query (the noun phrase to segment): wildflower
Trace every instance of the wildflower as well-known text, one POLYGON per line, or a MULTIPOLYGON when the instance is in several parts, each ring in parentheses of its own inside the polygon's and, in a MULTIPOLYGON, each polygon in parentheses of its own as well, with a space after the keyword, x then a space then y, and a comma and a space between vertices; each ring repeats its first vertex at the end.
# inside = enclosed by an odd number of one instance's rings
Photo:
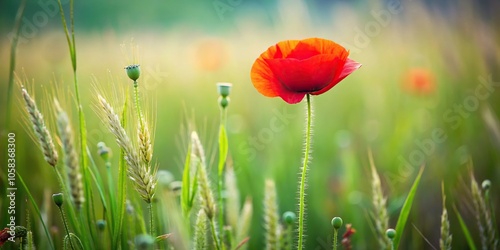
POLYGON ((341 243, 345 250, 348 250, 352 249, 352 245, 351 238, 352 236, 356 231, 352 226, 351 224, 347 224, 345 233, 343 234, 341 243))
POLYGON ((411 93, 419 95, 427 95, 432 93, 435 89, 435 80, 432 72, 426 69, 422 68, 412 68, 404 75, 402 84, 403 89, 411 93))
POLYGON ((9 238, 12 237, 8 231, 9 231, 9 228, 4 228, 4 229, 0 231, 0 246, 1 246, 8 241, 9 238))
POLYGON ((300 102, 306 94, 317 95, 322 94, 329 90, 342 80, 362 65, 348 58, 349 51, 340 45, 332 41, 319 38, 310 38, 302 40, 290 40, 282 41, 270 47, 256 59, 251 70, 251 77, 254 87, 263 95, 269 97, 280 97, 286 102, 292 104, 300 102))

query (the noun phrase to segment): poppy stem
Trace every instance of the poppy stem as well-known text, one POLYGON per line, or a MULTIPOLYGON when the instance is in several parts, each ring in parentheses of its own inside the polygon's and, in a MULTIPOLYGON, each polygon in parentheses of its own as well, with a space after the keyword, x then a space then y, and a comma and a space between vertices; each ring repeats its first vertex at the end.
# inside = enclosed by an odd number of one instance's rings
POLYGON ((306 94, 307 104, 307 120, 305 142, 305 146, 303 162, 301 177, 300 181, 299 198, 299 226, 298 233, 299 231, 298 240, 298 250, 302 250, 303 248, 304 223, 305 211, 305 193, 307 173, 307 169, 308 165, 310 148, 311 144, 311 138, 312 116, 312 110, 310 98, 310 94, 306 94))

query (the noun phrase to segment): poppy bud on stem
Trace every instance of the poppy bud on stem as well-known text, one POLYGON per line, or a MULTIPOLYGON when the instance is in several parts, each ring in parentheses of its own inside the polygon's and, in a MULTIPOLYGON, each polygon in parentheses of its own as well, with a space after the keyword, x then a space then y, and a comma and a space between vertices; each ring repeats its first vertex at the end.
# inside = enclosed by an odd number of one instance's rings
POLYGON ((231 83, 217 83, 217 89, 220 96, 218 100, 219 100, 220 110, 220 117, 219 142, 219 153, 218 176, 218 189, 219 207, 220 211, 219 213, 220 235, 223 235, 224 218, 224 214, 223 210, 224 206, 224 201, 222 195, 224 176, 224 169, 228 152, 228 148, 227 135, 225 126, 226 122, 226 116, 227 107, 229 103, 229 96, 232 85, 231 83))
POLYGON ((338 241, 338 232, 341 227, 342 227, 343 221, 340 217, 334 217, 331 222, 332 225, 334 229, 333 244, 333 250, 335 250, 337 249, 338 241))
MULTIPOLYGON (((52 199, 59 209, 63 222, 66 232, 68 238, 70 238, 70 234, 68 226, 65 218, 64 213, 62 209, 62 206, 64 202, 64 198, 62 193, 52 194, 52 199)), ((70 239, 70 246, 72 250, 76 249, 73 245, 72 241, 70 239)))

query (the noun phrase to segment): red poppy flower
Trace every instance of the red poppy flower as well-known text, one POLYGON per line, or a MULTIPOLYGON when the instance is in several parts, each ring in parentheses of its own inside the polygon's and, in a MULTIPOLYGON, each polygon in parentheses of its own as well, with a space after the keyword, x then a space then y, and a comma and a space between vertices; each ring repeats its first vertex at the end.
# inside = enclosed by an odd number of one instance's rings
POLYGON ((402 84, 404 89, 405 90, 411 93, 419 95, 427 95, 433 93, 435 89, 435 81, 434 76, 431 71, 423 68, 412 68, 404 75, 402 84))
POLYGON ((9 228, 4 228, 4 229, 0 231, 0 247, 5 243, 6 243, 11 236, 8 231, 9 231, 9 228))
POLYGON ((362 65, 348 58, 349 52, 342 46, 332 41, 319 38, 310 38, 303 40, 288 40, 280 42, 268 48, 254 63, 251 70, 251 77, 254 87, 263 95, 269 97, 274 97, 278 96, 288 103, 293 104, 300 102, 306 94, 319 95, 329 90, 342 80, 362 65))

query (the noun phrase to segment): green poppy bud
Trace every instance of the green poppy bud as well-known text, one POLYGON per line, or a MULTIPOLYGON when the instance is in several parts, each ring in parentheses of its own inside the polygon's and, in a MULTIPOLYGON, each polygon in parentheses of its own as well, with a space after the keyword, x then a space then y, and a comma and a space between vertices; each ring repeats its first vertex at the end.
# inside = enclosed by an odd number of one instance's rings
POLYGON ((109 149, 104 142, 99 142, 97 145, 98 150, 97 151, 99 155, 100 155, 103 160, 107 160, 109 156, 109 149))
POLYGON ((151 236, 147 234, 140 234, 142 235, 137 235, 135 238, 135 245, 136 249, 144 250, 152 248, 155 242, 154 238, 151 236))
POLYGON ((61 193, 56 193, 58 194, 53 194, 52 198, 55 204, 59 207, 61 207, 63 204, 63 194, 61 193))
POLYGON ((483 181, 482 184, 482 188, 485 190, 489 190, 491 186, 491 181, 487 179, 483 181))
POLYGON ((219 100, 219 104, 223 109, 227 107, 229 103, 230 100, 229 97, 221 97, 223 96, 219 97, 218 102, 219 100))
POLYGON ((343 224, 343 220, 339 217, 334 217, 331 222, 332 226, 337 230, 341 228, 343 224))
POLYGON ((99 231, 103 231, 105 229, 106 225, 106 221, 104 220, 98 220, 96 223, 97 227, 99 231))
POLYGON ((294 212, 288 211, 283 214, 283 220, 286 224, 290 225, 294 223, 296 220, 296 214, 294 212))
POLYGON ((140 65, 138 64, 132 64, 134 65, 130 65, 126 67, 125 68, 126 72, 128 76, 131 80, 136 81, 140 76, 140 65))
POLYGON ((396 231, 394 229, 390 228, 391 229, 387 229, 386 234, 387 237, 391 240, 393 240, 394 239, 396 235, 396 231))
POLYGON ((225 97, 229 96, 232 85, 231 83, 217 83, 217 87, 219 95, 223 96, 221 97, 225 97))

